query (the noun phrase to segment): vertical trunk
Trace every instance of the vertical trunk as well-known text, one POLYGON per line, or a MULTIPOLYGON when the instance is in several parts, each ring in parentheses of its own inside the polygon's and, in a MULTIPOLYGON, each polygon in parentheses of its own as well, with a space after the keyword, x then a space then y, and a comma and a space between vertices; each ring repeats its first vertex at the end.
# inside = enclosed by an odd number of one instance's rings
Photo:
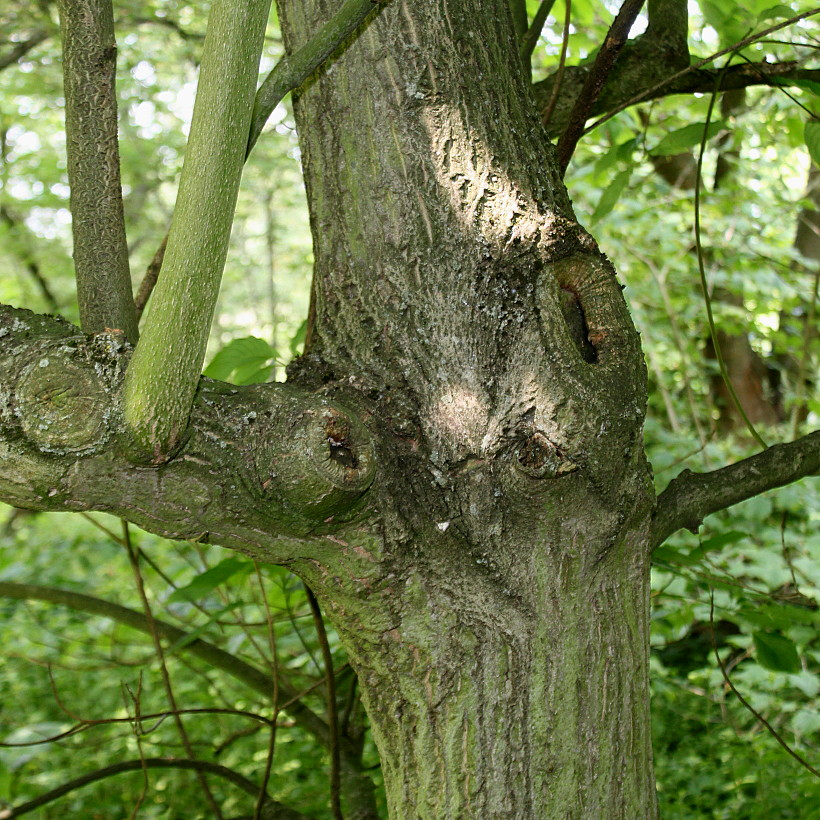
POLYGON ((656 817, 649 725, 647 588, 648 574, 634 547, 623 546, 596 568, 584 555, 587 545, 567 541, 532 551, 541 554, 530 563, 535 583, 511 591, 497 586, 480 571, 442 574, 423 566, 383 584, 379 598, 387 598, 392 620, 372 616, 373 601, 365 597, 340 603, 328 605, 360 677, 364 699, 381 758, 391 820, 559 820, 644 820, 656 817))
MULTIPOLYGON (((379 519, 369 533, 351 528, 333 557, 294 566, 317 591, 352 655, 382 758, 391 818, 652 818, 656 815, 647 706, 648 557, 639 527, 654 499, 642 447, 645 377, 640 347, 612 268, 574 218, 518 60, 507 0, 394 0, 331 66, 305 88, 296 103, 315 244, 313 324, 308 353, 290 369, 291 377, 366 410, 378 445, 379 476, 371 489, 379 519)), ((289 48, 296 48, 329 17, 336 5, 328 0, 280 0, 279 9, 289 48)))

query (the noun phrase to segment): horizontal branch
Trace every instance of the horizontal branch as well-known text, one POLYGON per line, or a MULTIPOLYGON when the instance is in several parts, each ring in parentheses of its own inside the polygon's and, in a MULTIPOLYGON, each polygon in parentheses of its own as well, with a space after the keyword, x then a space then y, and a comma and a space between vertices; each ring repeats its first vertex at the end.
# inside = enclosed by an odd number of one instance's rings
POLYGON ((122 382, 131 349, 120 335, 104 333, 88 337, 66 321, 0 305, 0 501, 22 508, 52 511, 103 511, 112 513, 164 537, 222 544, 269 563, 289 563, 297 557, 333 559, 332 542, 315 535, 335 531, 358 507, 375 474, 374 452, 370 434, 350 412, 306 390, 283 384, 236 387, 206 379, 200 381, 188 431, 178 454, 163 466, 133 466, 124 447, 125 434, 122 425, 122 382))
MULTIPOLYGON (((1 813, 0 817, 10 819, 21 817, 77 789, 119 774, 150 769, 174 769, 189 770, 217 776, 229 781, 253 797, 259 796, 259 787, 239 773, 227 767, 207 761, 178 758, 144 758, 127 761, 122 761, 88 773, 65 783, 25 803, 1 813)), ((306 816, 290 809, 275 801, 267 800, 266 805, 275 810, 264 815, 271 820, 308 820, 306 816)))
POLYGON ((804 477, 820 473, 820 429, 791 443, 775 445, 753 456, 731 465, 708 473, 700 474, 685 470, 659 495, 651 532, 651 549, 659 546, 673 533, 683 528, 696 532, 705 517, 769 490, 786 485, 804 477))
MULTIPOLYGON (((587 113, 587 117, 601 116, 647 101, 677 94, 712 93, 719 70, 704 68, 682 68, 674 52, 659 52, 642 37, 627 44, 595 103, 587 113)), ((720 89, 724 91, 763 85, 774 86, 794 86, 806 82, 820 83, 820 69, 805 69, 796 61, 771 63, 765 62, 737 64, 723 71, 720 89)), ((567 126, 574 103, 580 94, 590 70, 590 65, 566 67, 555 107, 546 129, 550 137, 558 137, 567 126)), ((550 98, 555 78, 551 76, 533 86, 538 107, 542 109, 550 98)))

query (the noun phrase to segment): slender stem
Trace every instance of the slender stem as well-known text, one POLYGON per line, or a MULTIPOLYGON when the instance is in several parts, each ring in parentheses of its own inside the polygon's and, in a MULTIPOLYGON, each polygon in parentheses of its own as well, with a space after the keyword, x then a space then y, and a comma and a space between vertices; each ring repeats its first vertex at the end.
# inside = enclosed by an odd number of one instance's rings
POLYGON ((571 21, 571 4, 572 0, 564 0, 565 4, 565 18, 562 39, 562 44, 558 68, 556 72, 555 79, 550 99, 547 105, 542 112, 542 123, 546 126, 549 122, 558 100, 562 84, 568 47, 569 33, 571 21))
POLYGON ((168 234, 167 232, 151 260, 146 270, 135 297, 135 301, 137 321, 139 322, 143 315, 149 299, 156 285, 163 262, 168 240, 168 234))
POLYGON ((520 55, 526 69, 529 71, 532 54, 540 36, 547 19, 555 3, 555 0, 542 0, 536 12, 530 25, 523 37, 520 46, 520 55))
MULTIPOLYGON (((164 654, 162 643, 148 599, 139 565, 139 561, 136 549, 132 546, 129 523, 123 519, 123 533, 125 544, 135 581, 159 664, 167 699, 174 718, 178 733, 188 758, 195 759, 193 748, 179 712, 164 654)), ((222 820, 223 816, 220 808, 214 797, 202 772, 198 770, 197 775, 206 800, 217 819, 222 820)))
POLYGON ((163 266, 142 337, 135 351, 125 379, 123 409, 125 425, 130 434, 134 458, 161 463, 173 453, 184 433, 201 370, 226 256, 250 125, 259 62, 271 0, 215 0, 211 8, 189 140, 163 266))
POLYGON ((262 598, 262 605, 265 610, 273 676, 272 715, 265 768, 257 802, 255 809, 254 820, 262 820, 262 812, 266 798, 267 786, 272 768, 275 752, 277 723, 279 712, 279 689, 278 658, 275 626, 274 626, 265 588, 264 580, 257 561, 253 563, 262 598))
POLYGON ((131 284, 123 211, 117 131, 117 109, 115 88, 116 48, 111 0, 59 0, 63 45, 63 66, 65 99, 67 167, 71 193, 72 226, 77 293, 82 327, 88 333, 103 332, 106 328, 119 329, 134 343, 138 334, 131 284))
POLYGON ((332 657, 321 611, 317 600, 311 589, 305 587, 313 616, 318 638, 324 661, 328 701, 328 722, 330 729, 330 743, 331 761, 330 784, 331 809, 335 820, 343 820, 340 803, 340 768, 339 745, 339 727, 335 680, 332 657))
POLYGON ((697 160, 694 199, 694 228, 696 252, 701 286, 705 304, 710 335, 715 354, 723 381, 738 412, 752 436, 764 449, 767 445, 752 423, 740 401, 727 369, 720 345, 712 308, 712 304, 707 282, 701 238, 700 217, 700 207, 702 184, 702 166, 708 132, 715 101, 720 88, 722 72, 718 77, 709 103, 697 160))
POLYGON ((304 45, 293 54, 282 58, 269 73, 258 90, 254 104, 252 121, 246 153, 251 151, 271 113, 286 94, 302 85, 309 77, 337 51, 344 42, 367 18, 374 10, 386 4, 390 0, 346 0, 337 13, 304 45))
POLYGON ((712 647, 717 663, 726 684, 742 705, 746 709, 760 722, 787 753, 816 777, 820 779, 820 772, 812 766, 800 755, 791 748, 769 722, 743 697, 729 677, 728 671, 721 660, 716 643, 714 627, 714 592, 711 586, 709 590, 710 598, 710 631, 712 647))
POLYGON ((644 0, 624 0, 599 50, 592 67, 587 74, 582 88, 573 106, 568 123, 558 142, 557 155, 561 174, 565 172, 578 141, 582 135, 586 121, 625 43, 636 18, 644 4, 644 0))

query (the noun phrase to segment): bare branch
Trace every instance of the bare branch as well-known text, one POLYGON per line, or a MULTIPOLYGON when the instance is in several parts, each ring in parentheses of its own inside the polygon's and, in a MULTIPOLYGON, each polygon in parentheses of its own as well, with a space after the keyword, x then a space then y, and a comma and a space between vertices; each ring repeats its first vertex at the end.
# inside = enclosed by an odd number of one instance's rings
POLYGON ((256 94, 246 155, 250 153, 271 113, 286 94, 302 85, 314 72, 327 61, 368 17, 372 12, 386 4, 390 0, 347 0, 338 12, 304 45, 293 54, 282 58, 274 67, 265 79, 256 94))
POLYGON ((18 43, 11 49, 7 53, 0 55, 0 71, 15 63, 38 45, 46 40, 51 36, 51 32, 45 30, 41 30, 33 33, 29 38, 18 43))
POLYGON ((166 233, 147 268, 135 298, 136 313, 138 323, 141 318, 156 284, 162 267, 168 240, 168 233, 166 233))
POLYGON ((70 186, 75 268, 81 323, 86 332, 95 333, 114 328, 121 330, 129 341, 135 342, 138 334, 131 285, 123 210, 117 130, 118 125, 115 86, 116 51, 111 0, 59 0, 62 33, 68 170, 70 186))
MULTIPOLYGON (((77 789, 95 782, 123 773, 142 770, 146 768, 179 769, 190 770, 205 774, 211 774, 224 778, 255 798, 259 791, 257 786, 238 772, 221 765, 205 761, 176 758, 145 758, 120 762, 91 772, 67 782, 34 799, 2 813, 0 817, 11 819, 23 816, 77 789)), ((306 816, 293 812, 279 816, 283 818, 302 818, 306 816)))
POLYGON ((804 477, 820 472, 820 429, 791 443, 775 445, 753 456, 729 466, 708 473, 700 474, 685 470, 660 494, 653 518, 650 543, 652 549, 660 545, 672 534, 683 527, 695 533, 705 517, 771 489, 786 485, 804 477))
POLYGON ((555 0, 542 0, 530 25, 523 37, 520 46, 520 55, 525 67, 529 69, 532 54, 543 29, 545 23, 554 5, 555 0))
POLYGON ((580 94, 576 99, 566 128, 559 141, 557 149, 558 165, 563 176, 579 139, 582 134, 589 112, 597 99, 626 41, 633 24, 645 0, 625 0, 611 26, 591 68, 588 73, 580 94))

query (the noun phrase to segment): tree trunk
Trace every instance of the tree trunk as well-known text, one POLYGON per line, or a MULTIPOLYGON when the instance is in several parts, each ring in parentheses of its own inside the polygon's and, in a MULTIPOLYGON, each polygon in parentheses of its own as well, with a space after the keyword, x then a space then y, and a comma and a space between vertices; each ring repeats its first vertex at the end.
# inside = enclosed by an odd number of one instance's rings
MULTIPOLYGON (((382 760, 391 818, 652 818, 656 816, 648 710, 648 549, 643 524, 655 501, 641 441, 646 379, 639 345, 612 268, 577 222, 525 83, 506 0, 447 0, 439 3, 390 3, 353 44, 300 95, 296 105, 315 243, 313 318, 306 355, 291 367, 291 380, 365 407, 377 443, 376 524, 344 533, 336 561, 291 564, 316 591, 352 655, 382 760)), ((333 12, 334 2, 283 0, 278 6, 289 49, 297 48, 333 12)))

